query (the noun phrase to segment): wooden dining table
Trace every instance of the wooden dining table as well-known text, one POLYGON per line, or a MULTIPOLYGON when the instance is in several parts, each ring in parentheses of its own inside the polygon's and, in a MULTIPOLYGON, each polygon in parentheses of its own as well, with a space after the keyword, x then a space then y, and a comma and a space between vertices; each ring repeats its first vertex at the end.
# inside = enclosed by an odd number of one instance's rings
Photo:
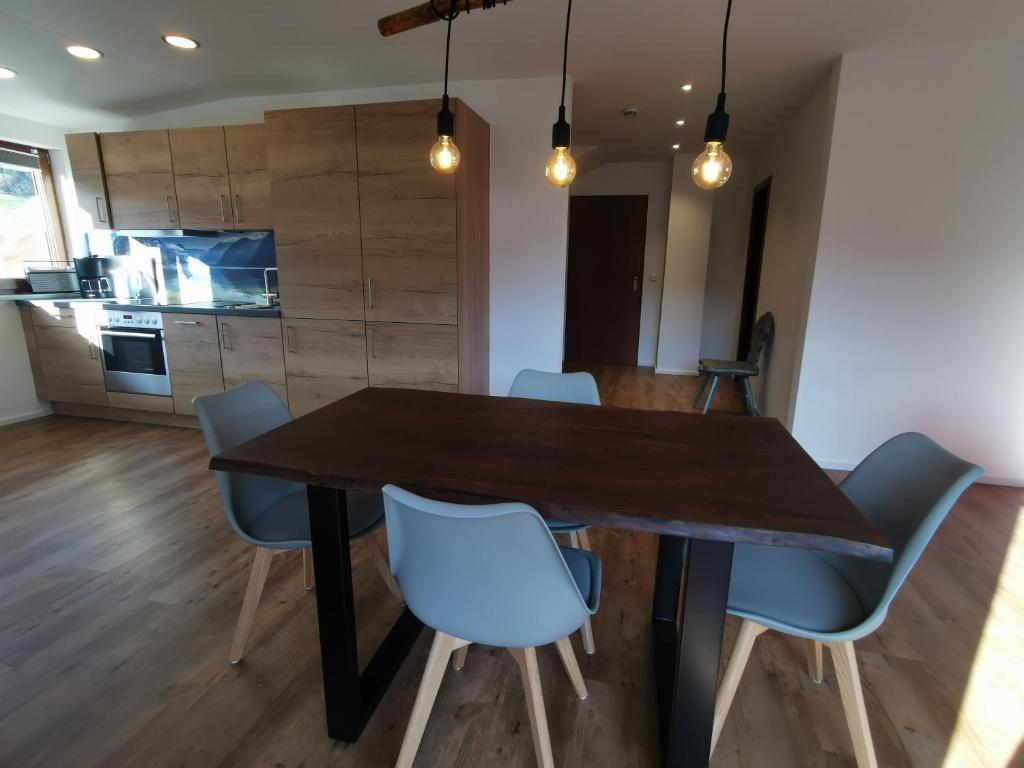
POLYGON ((377 490, 389 482, 434 499, 474 503, 511 500, 528 503, 548 518, 659 535, 652 614, 656 693, 665 766, 706 766, 709 760, 715 698, 734 547, 737 543, 817 549, 883 560, 893 558, 890 546, 776 419, 627 409, 432 391, 372 388, 359 391, 211 459, 211 469, 281 478, 307 484, 328 736, 346 742, 356 741, 423 627, 406 608, 360 675, 345 490, 377 490))

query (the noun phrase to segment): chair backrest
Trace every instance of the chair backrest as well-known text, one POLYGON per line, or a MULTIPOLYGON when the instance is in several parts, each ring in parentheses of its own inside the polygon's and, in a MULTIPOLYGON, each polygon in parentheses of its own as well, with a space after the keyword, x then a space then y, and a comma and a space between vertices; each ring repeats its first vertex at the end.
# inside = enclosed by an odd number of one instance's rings
POLYGON ((875 630, 882 622, 891 603, 943 520, 959 497, 984 472, 981 468, 955 456, 924 435, 917 433, 904 433, 889 440, 865 458, 841 484, 841 489, 894 548, 894 562, 886 563, 833 554, 826 556, 857 593, 869 616, 860 626, 850 631, 848 639, 857 639, 875 630))
MULTIPOLYGON (((211 456, 219 454, 291 421, 293 416, 275 393, 265 383, 251 382, 221 393, 196 397, 193 402, 211 456)), ((215 471, 228 519, 239 535, 258 546, 261 542, 249 535, 249 524, 270 506, 285 496, 304 489, 302 485, 272 478, 215 471)))
POLYGON ((546 372, 530 369, 523 369, 516 375, 509 392, 510 397, 596 405, 601 405, 600 396, 594 376, 587 372, 567 373, 546 372))
POLYGON ((775 324, 772 312, 765 312, 756 322, 751 334, 750 347, 746 362, 756 366, 765 350, 770 346, 774 336, 775 324))
POLYGON ((383 489, 391 567, 410 610, 428 626, 467 641, 502 647, 533 647, 554 642, 579 629, 591 613, 542 517, 528 505, 517 503, 481 505, 450 504, 426 499, 389 484, 383 489))

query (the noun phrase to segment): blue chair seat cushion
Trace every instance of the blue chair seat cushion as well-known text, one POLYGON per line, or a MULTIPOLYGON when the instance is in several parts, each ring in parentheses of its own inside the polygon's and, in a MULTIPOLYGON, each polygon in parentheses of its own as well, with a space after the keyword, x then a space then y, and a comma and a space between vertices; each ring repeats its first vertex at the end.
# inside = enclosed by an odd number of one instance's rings
POLYGON ((735 548, 728 605, 729 612, 753 620, 811 632, 838 632, 857 626, 866 618, 870 611, 865 609, 853 588, 824 557, 812 550, 784 547, 737 544, 735 548))
POLYGON ((757 376, 759 372, 758 366, 744 361, 736 361, 712 359, 700 359, 700 372, 716 375, 757 376))
POLYGON ((600 602, 602 567, 600 558, 590 552, 570 547, 558 547, 574 579, 579 590, 591 613, 595 613, 599 609, 600 602))
MULTIPOLYGON (((263 546, 278 549, 290 549, 310 547, 310 532, 306 492, 304 490, 283 497, 265 510, 248 524, 248 532, 252 538, 263 542, 263 546)), ((355 539, 373 532, 384 522, 383 498, 380 492, 368 492, 348 491, 347 498, 350 539, 355 539)))
POLYGON ((550 531, 554 534, 565 534, 589 529, 590 525, 572 523, 545 518, 545 522, 550 531))

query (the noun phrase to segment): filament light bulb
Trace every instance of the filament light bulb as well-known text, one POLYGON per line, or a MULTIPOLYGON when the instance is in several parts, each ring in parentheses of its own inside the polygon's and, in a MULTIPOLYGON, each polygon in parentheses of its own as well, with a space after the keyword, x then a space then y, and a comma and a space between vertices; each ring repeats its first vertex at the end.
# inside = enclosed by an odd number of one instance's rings
POLYGON ((430 151, 430 164, 435 171, 444 174, 451 174, 457 170, 460 160, 460 152, 451 136, 441 135, 430 151))
POLYGON ((546 179, 554 186, 560 188, 567 187, 574 180, 577 170, 576 163, 569 151, 569 147, 556 147, 546 163, 545 170, 546 179))
POLYGON ((708 141, 705 150, 694 159, 692 166, 692 176, 695 184, 703 189, 712 190, 719 188, 727 182, 732 172, 732 162, 721 141, 708 141))

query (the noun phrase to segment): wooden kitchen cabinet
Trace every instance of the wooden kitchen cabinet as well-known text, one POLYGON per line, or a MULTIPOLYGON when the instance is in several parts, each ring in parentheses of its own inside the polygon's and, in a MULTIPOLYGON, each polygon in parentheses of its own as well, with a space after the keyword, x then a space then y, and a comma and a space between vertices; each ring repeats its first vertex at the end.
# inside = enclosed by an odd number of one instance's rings
POLYGON ((280 318, 249 317, 245 316, 217 316, 219 334, 224 388, 229 389, 250 381, 260 381, 270 386, 287 405, 288 401, 282 340, 282 327, 280 318))
POLYGON ((364 316, 354 107, 344 106, 266 112, 272 202, 282 316, 290 318, 362 320, 364 316))
POLYGON ((458 331, 455 326, 422 324, 367 322, 368 365, 369 385, 379 387, 398 387, 450 391, 459 390, 459 366, 458 331))
POLYGON ((18 310, 26 342, 26 346, 36 395, 39 400, 47 400, 45 384, 33 320, 32 307, 19 306, 18 310))
POLYGON ((363 323, 356 321, 289 319, 283 321, 288 398, 290 409, 296 417, 321 407, 367 386, 366 335, 363 323))
POLYGON ((224 383, 217 317, 210 315, 164 313, 163 320, 168 369, 171 381, 173 407, 174 413, 195 415, 191 402, 195 396, 213 394, 224 391, 224 383))
POLYGON ((236 229, 270 230, 273 226, 266 126, 262 124, 226 126, 224 132, 234 225, 236 229))
POLYGON ((84 322, 82 328, 56 325, 36 325, 34 329, 40 364, 47 397, 50 401, 59 402, 107 406, 107 398, 100 359, 101 353, 97 345, 95 327, 86 327, 84 322))
POLYGON ((105 177, 98 136, 94 133, 69 134, 65 138, 79 210, 89 216, 93 229, 111 229, 111 218, 105 177))
POLYGON ((179 217, 179 226, 183 228, 214 229, 231 229, 233 225, 232 207, 224 129, 220 127, 175 129, 169 130, 169 140, 179 217))
POLYGON ((179 228, 179 223, 168 131, 163 130, 99 134, 99 140, 109 199, 112 226, 118 229, 158 229, 179 228))

